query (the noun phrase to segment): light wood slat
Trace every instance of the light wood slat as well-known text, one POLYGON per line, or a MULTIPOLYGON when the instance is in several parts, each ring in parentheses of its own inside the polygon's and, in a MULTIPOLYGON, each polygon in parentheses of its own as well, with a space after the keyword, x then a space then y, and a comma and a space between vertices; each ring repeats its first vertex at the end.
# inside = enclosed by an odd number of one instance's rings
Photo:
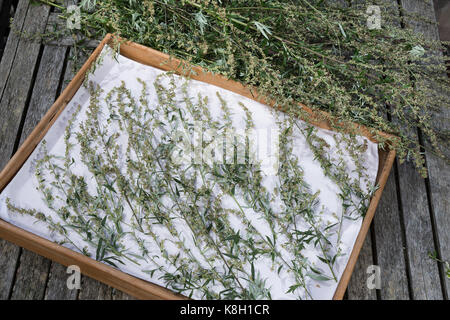
MULTIPOLYGON (((33 90, 20 139, 20 145, 25 140, 53 103, 56 98, 58 87, 63 69, 63 65, 67 48, 63 47, 46 46, 43 51, 33 90)), ((16 279, 11 299, 43 299, 50 266, 50 260, 29 251, 23 250, 16 275, 16 279)))
MULTIPOLYGON (((438 247, 438 252, 444 260, 450 261, 450 210, 449 205, 450 183, 450 169, 444 160, 430 152, 425 152, 429 177, 429 201, 431 205, 431 215, 434 220, 434 229, 435 229, 438 247)), ((405 15, 404 21, 406 26, 411 28, 416 32, 422 33, 426 37, 433 40, 439 39, 438 29, 436 24, 419 20, 412 15, 419 14, 435 22, 435 15, 432 1, 418 0, 402 0, 401 2, 405 15)), ((433 122, 438 129, 445 130, 449 130, 448 120, 450 116, 450 111, 445 109, 434 115, 433 122)), ((444 297, 448 299, 450 292, 450 279, 444 275, 441 267, 441 279, 443 286, 444 297)), ((421 84, 433 87, 433 82, 421 84)), ((450 155, 450 150, 444 150, 448 158, 450 155)), ((440 59, 434 63, 442 63, 444 62, 440 59)), ((428 278, 421 281, 427 284, 428 278)), ((442 53, 435 53, 440 57, 442 53)))

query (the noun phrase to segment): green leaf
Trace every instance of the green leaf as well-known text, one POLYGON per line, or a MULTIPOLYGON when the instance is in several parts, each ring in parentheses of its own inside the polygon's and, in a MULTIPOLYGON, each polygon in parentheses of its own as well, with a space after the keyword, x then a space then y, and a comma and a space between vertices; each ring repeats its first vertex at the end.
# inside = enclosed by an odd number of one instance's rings
POLYGON ((115 189, 109 184, 104 184, 103 186, 109 190, 115 193, 117 193, 115 189))
POLYGON ((269 39, 268 36, 272 34, 272 32, 269 27, 257 21, 253 21, 258 31, 267 39, 269 39))
POLYGON ((206 25, 207 25, 207 19, 204 14, 203 14, 201 10, 195 14, 195 19, 199 26, 201 34, 204 34, 204 30, 206 25))
POLYGON ((333 279, 325 275, 321 274, 311 273, 307 273, 307 277, 308 276, 313 279, 319 281, 328 281, 333 279))
POLYGON ((96 260, 101 260, 100 253, 102 249, 103 240, 104 239, 100 238, 98 243, 97 245, 96 256, 96 260))

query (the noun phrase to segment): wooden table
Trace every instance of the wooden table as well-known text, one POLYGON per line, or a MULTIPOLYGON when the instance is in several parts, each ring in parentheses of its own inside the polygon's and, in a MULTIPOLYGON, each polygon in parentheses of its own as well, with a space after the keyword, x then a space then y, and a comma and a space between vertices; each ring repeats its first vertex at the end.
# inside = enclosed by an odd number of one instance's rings
MULTIPOLYGON (((370 232, 366 240, 348 288, 346 298, 353 299, 448 299, 450 294, 450 281, 445 275, 443 266, 430 258, 429 253, 436 252, 445 259, 450 260, 450 212, 448 203, 449 187, 449 167, 445 162, 426 151, 426 160, 430 178, 424 180, 417 173, 412 163, 395 163, 377 210, 370 232), (371 265, 379 265, 381 272, 381 290, 369 290, 366 285, 369 275, 366 268, 371 265)), ((0 169, 4 166, 54 101, 72 76, 70 56, 73 43, 71 39, 64 39, 54 44, 43 44, 38 41, 25 40, 12 30, 9 34, 0 63, 0 169)), ((67 277, 66 268, 8 242, 0 239, 0 299, 128 299, 132 297, 87 277, 82 277, 81 290, 69 290, 66 285, 67 277)), ((57 19, 58 12, 46 5, 30 5, 28 0, 19 0, 14 17, 13 29, 32 34, 51 29, 57 19)), ((424 0, 401 0, 401 4, 405 12, 418 12, 435 21, 434 9, 430 0, 428 5, 424 0)), ((437 25, 412 20, 399 14, 399 21, 430 38, 438 39, 437 25)), ((435 121, 448 130, 448 124, 441 119, 449 118, 448 111, 435 121)), ((415 132, 416 139, 421 139, 420 134, 415 132)))

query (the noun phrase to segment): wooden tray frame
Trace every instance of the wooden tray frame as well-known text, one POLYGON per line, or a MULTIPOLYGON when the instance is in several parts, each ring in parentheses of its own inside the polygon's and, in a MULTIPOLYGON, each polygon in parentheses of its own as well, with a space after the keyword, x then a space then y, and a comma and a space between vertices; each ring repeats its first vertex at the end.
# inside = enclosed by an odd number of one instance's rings
MULTIPOLYGON (((66 266, 73 265, 79 266, 82 274, 91 277, 140 299, 187 299, 187 298, 162 287, 130 275, 43 238, 15 226, 0 219, 0 237, 36 253, 66 266)), ((109 33, 101 42, 32 132, 1 172, 0 177, 0 192, 7 186, 64 109, 82 84, 87 73, 106 44, 117 44, 117 38, 109 33)), ((372 220, 395 158, 395 150, 388 147, 384 150, 379 149, 379 166, 377 178, 377 182, 380 186, 372 198, 346 267, 333 297, 334 300, 342 300, 352 273, 372 220)), ((165 70, 172 70, 183 75, 187 62, 172 58, 168 55, 150 48, 131 42, 121 40, 119 49, 122 55, 141 63, 165 70)), ((191 74, 190 77, 231 91, 257 101, 272 105, 258 95, 256 90, 248 88, 239 83, 220 76, 205 72, 202 68, 196 66, 192 67, 196 74, 191 74)), ((362 135, 376 142, 374 137, 367 128, 352 123, 362 135)), ((328 122, 320 121, 309 121, 320 128, 332 129, 328 122)), ((379 132, 378 134, 385 137, 393 137, 385 133, 379 132)), ((307 107, 300 104, 307 112, 314 113, 307 107)))

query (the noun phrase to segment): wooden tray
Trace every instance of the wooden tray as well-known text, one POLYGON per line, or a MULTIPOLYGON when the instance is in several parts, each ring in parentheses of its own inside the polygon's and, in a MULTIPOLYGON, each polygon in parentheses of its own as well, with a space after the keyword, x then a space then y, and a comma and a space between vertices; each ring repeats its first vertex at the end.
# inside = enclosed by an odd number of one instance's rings
MULTIPOLYGON (((187 298, 160 286, 132 276, 88 257, 26 231, 0 219, 0 237, 36 253, 66 266, 77 265, 83 274, 98 280, 138 298, 145 299, 185 299, 187 298)), ((0 174, 0 192, 7 186, 42 139, 82 84, 88 71, 106 44, 117 43, 118 39, 109 33, 102 41, 35 128, 5 167, 0 174)), ((379 149, 379 167, 376 182, 380 186, 372 198, 347 264, 334 295, 333 299, 338 300, 342 299, 354 268, 360 251, 368 231, 395 157, 395 150, 389 148, 385 150, 379 149)), ((125 56, 135 61, 164 70, 172 70, 180 74, 184 74, 187 63, 173 58, 166 54, 132 42, 120 42, 120 53, 125 56)), ((221 87, 259 102, 271 105, 262 97, 258 95, 255 89, 246 87, 239 83, 220 76, 205 72, 202 68, 194 66, 195 74, 190 74, 191 78, 221 87)), ((377 142, 374 137, 367 128, 355 124, 350 124, 371 141, 377 142)), ((325 120, 309 121, 319 127, 331 130, 331 126, 325 120)), ((307 112, 314 114, 308 107, 298 104, 307 112)), ((379 135, 386 137, 391 136, 380 131, 379 135)))

